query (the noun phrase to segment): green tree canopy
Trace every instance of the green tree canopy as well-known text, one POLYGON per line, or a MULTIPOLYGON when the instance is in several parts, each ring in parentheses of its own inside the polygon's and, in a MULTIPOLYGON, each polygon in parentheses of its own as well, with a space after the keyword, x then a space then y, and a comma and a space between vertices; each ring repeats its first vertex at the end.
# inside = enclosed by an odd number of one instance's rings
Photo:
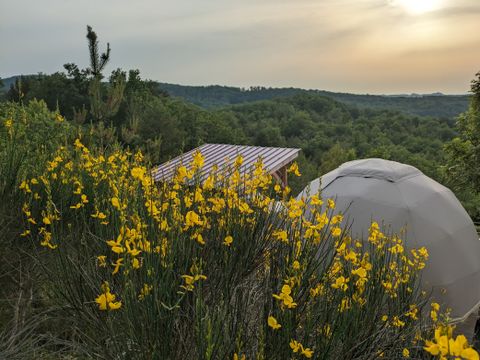
POLYGON ((472 82, 471 88, 472 96, 468 111, 460 115, 457 120, 458 136, 446 145, 445 150, 447 161, 444 169, 447 181, 451 187, 457 191, 469 206, 469 210, 473 214, 475 218, 480 219, 480 71, 472 82))

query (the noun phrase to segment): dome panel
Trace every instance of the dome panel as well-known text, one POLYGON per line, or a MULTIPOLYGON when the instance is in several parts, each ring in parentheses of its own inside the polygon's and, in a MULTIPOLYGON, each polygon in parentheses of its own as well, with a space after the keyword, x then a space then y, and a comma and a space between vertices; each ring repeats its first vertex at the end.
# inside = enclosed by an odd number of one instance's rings
POLYGON ((326 177, 325 179, 329 183, 323 184, 324 188, 326 186, 337 178, 346 176, 353 177, 375 178, 392 182, 397 182, 409 177, 421 175, 423 173, 413 166, 402 164, 397 162, 374 158, 370 159, 356 160, 344 163, 337 169, 332 172, 331 176, 326 177))
MULTIPOLYGON (((372 220, 390 227, 391 232, 399 233, 402 228, 406 229, 406 238, 403 237, 407 248, 417 248, 424 246, 428 249, 430 257, 422 277, 422 283, 427 291, 432 290, 438 295, 440 289, 447 290, 447 295, 443 296, 447 305, 452 309, 452 317, 460 319, 472 310, 480 301, 480 241, 472 221, 454 194, 447 188, 428 177, 412 166, 380 159, 364 159, 346 163, 310 184, 310 194, 317 193, 320 187, 323 198, 336 198, 337 210, 349 209, 344 216, 352 221, 352 235, 366 235, 372 220), (475 283, 468 287, 467 280, 475 283)), ((308 196, 307 187, 299 196, 308 196)))

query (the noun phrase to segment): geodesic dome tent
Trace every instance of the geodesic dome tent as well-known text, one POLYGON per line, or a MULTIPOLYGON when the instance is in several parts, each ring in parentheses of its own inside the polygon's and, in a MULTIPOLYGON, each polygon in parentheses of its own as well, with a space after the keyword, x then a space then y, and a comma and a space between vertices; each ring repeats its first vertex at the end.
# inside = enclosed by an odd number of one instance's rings
POLYGON ((429 259, 422 275, 422 285, 425 290, 433 290, 434 299, 451 308, 453 321, 462 321, 477 309, 480 303, 480 241, 472 220, 453 193, 448 189, 425 175, 414 167, 396 162, 380 159, 364 159, 345 163, 338 168, 313 181, 300 194, 298 198, 316 194, 320 191, 323 198, 336 198, 337 210, 348 209, 345 215, 352 221, 352 235, 357 236, 368 235, 368 229, 372 220, 389 227, 390 232, 398 234, 402 228, 406 229, 405 243, 407 248, 418 248, 424 246, 428 249, 429 259))

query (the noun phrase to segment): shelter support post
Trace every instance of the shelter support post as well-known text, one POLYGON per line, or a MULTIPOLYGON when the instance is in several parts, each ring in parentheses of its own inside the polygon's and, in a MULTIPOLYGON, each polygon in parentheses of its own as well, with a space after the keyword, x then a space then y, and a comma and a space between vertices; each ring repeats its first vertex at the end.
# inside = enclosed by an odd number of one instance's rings
POLYGON ((274 173, 273 174, 274 179, 280 183, 283 188, 286 188, 284 187, 288 186, 287 167, 285 166, 278 170, 274 173))

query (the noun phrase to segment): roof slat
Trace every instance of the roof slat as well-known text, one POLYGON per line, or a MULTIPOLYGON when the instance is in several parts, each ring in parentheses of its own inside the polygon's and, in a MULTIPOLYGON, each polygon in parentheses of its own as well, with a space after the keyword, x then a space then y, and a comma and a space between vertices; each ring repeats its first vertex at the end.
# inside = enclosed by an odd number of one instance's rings
POLYGON ((271 174, 294 160, 298 155, 300 149, 294 148, 265 147, 241 145, 217 144, 205 144, 197 148, 191 150, 159 166, 151 171, 155 181, 171 181, 177 168, 182 165, 190 170, 193 157, 196 151, 200 151, 205 160, 202 172, 204 176, 208 175, 216 164, 220 169, 225 167, 232 166, 239 155, 243 156, 243 163, 240 171, 248 171, 261 156, 265 169, 271 174))

